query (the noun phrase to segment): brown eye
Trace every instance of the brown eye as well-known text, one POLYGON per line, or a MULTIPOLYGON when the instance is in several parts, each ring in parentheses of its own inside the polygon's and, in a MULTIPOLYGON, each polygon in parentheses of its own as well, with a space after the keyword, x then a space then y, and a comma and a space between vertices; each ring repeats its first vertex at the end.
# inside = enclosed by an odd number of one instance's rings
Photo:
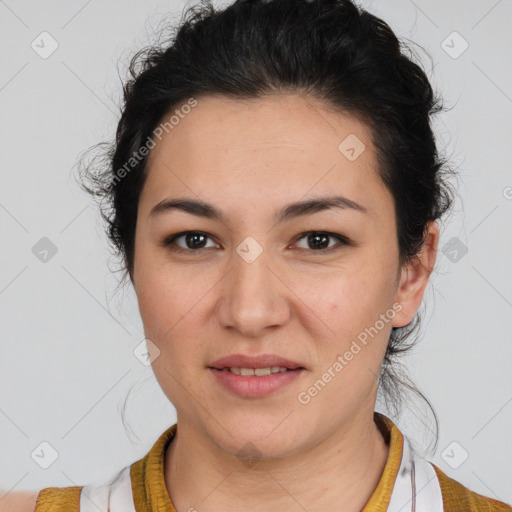
POLYGON ((307 247, 303 248, 312 252, 321 253, 337 249, 341 245, 348 245, 349 242, 347 238, 341 235, 328 232, 318 231, 313 231, 302 234, 298 240, 306 239, 307 247), (339 242, 333 246, 329 246, 330 239, 335 239, 339 242))
POLYGON ((208 247, 205 246, 206 240, 211 237, 205 233, 198 231, 188 231, 186 232, 178 233, 170 236, 163 241, 163 246, 168 247, 177 252, 196 252, 208 247), (180 239, 184 239, 184 246, 176 243, 180 239))
MULTIPOLYGON (((162 241, 162 246, 170 248, 170 250, 177 252, 199 253, 205 249, 213 248, 206 246, 207 239, 212 239, 208 234, 200 231, 187 231, 174 234, 168 237, 162 241), (176 242, 181 239, 184 239, 181 246, 176 242)), ((333 233, 322 231, 312 231, 301 234, 296 240, 306 239, 307 247, 300 249, 314 253, 321 254, 339 249, 343 245, 350 245, 350 241, 344 236, 333 233), (338 243, 330 246, 331 240, 337 240, 338 243)))

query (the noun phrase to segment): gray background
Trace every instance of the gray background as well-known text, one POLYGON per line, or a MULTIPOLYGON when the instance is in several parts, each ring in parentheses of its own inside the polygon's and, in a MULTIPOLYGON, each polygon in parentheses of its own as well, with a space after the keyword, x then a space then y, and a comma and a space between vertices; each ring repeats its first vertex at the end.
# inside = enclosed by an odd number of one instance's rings
MULTIPOLYGON (((117 283, 99 215, 92 202, 77 186, 71 174, 81 152, 93 144, 113 137, 121 88, 117 68, 123 77, 131 53, 150 42, 164 15, 178 21, 185 3, 177 1, 56 1, 0 0, 1 65, 0 80, 2 183, 0 190, 0 227, 2 246, 0 273, 0 489, 23 490, 79 485, 108 478, 120 469, 145 455, 162 431, 175 421, 175 412, 156 382, 150 367, 144 366, 132 353, 144 338, 133 289, 114 291, 117 283), (45 30, 59 43, 56 52, 44 59, 30 45, 45 30), (49 469, 43 469, 31 455, 46 440, 59 455, 49 469), (58 248, 44 263, 32 251, 45 236, 58 248), (119 411, 129 390, 135 385, 127 403, 127 419, 133 431, 126 435, 119 411)), ((440 143, 460 171, 460 199, 442 231, 436 270, 424 300, 423 340, 406 362, 412 377, 432 403, 441 421, 438 450, 422 453, 449 475, 477 492, 512 503, 512 384, 511 380, 512 246, 512 175, 511 171, 512 77, 510 62, 512 7, 511 0, 417 0, 363 1, 363 6, 389 23, 398 35, 416 41, 432 55, 432 62, 419 52, 435 86, 453 109, 437 118, 436 127, 440 143), (460 55, 465 39, 470 47, 460 55)), ((397 425, 420 446, 428 446, 428 428, 418 420, 426 410, 411 404, 411 411, 397 425)))

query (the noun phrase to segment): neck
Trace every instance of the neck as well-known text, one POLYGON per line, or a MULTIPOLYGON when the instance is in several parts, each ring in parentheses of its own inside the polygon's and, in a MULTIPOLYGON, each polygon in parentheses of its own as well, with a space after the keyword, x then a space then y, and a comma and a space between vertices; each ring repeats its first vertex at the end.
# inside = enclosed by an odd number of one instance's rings
POLYGON ((165 456, 165 480, 168 491, 177 512, 197 511, 208 512, 223 510, 227 512, 243 510, 247 512, 265 509, 276 509, 313 512, 329 510, 342 510, 346 512, 361 512, 377 485, 387 460, 389 448, 384 436, 373 419, 373 410, 339 428, 334 434, 309 450, 286 458, 248 462, 246 467, 241 467, 240 460, 224 452, 185 421, 178 419, 178 432, 168 447, 165 456))

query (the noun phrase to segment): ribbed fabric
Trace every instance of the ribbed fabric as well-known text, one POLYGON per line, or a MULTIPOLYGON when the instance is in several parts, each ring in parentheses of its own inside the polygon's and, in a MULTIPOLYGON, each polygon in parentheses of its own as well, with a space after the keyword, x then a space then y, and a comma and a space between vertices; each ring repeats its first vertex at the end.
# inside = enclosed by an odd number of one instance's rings
POLYGON ((166 448, 174 437, 178 424, 174 424, 160 436, 152 448, 145 457, 134 463, 131 468, 132 492, 133 492, 135 508, 137 512, 176 512, 168 493, 165 482, 164 471, 164 460, 166 448))
POLYGON ((481 495, 468 489, 458 482, 444 474, 436 465, 432 463, 437 475, 442 491, 445 512, 458 512, 462 511, 466 512, 512 512, 512 506, 492 498, 481 495))
MULTIPOLYGON (((164 459, 167 447, 174 437, 177 430, 177 424, 174 424, 161 434, 146 456, 132 464, 130 470, 130 475, 135 508, 137 512, 176 512, 166 488, 164 472, 164 459)), ((400 465, 404 443, 404 437, 396 425, 387 417, 375 411, 374 418, 381 429, 389 446, 389 452, 382 476, 362 512, 387 512, 400 465)), ((438 467, 432 464, 438 477, 443 497, 444 512, 512 512, 512 507, 502 502, 476 493, 468 489, 442 472, 438 467)), ((40 490, 35 512, 79 512, 79 500, 82 487, 69 487, 65 488, 51 487, 40 490)))
POLYGON ((390 419, 379 413, 375 412, 374 419, 379 425, 386 436, 386 441, 389 446, 389 451, 387 460, 381 477, 376 488, 362 511, 363 512, 386 512, 391 498, 392 489, 393 489, 400 465, 404 440, 403 436, 399 430, 390 419))
POLYGON ((80 494, 83 487, 77 486, 71 487, 51 487, 42 489, 39 493, 37 499, 35 512, 78 512, 79 510, 80 494))

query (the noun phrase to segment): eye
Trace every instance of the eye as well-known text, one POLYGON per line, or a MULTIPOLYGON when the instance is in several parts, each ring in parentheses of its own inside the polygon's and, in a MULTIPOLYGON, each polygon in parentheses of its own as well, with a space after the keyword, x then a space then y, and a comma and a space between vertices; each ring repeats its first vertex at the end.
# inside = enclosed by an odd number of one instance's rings
MULTIPOLYGON (((344 236, 328 232, 320 231, 312 231, 301 234, 297 240, 301 240, 306 238, 306 242, 308 246, 316 248, 311 252, 321 253, 330 252, 337 249, 342 245, 349 245, 349 240, 344 236), (329 238, 333 239, 337 239, 339 243, 336 245, 329 247, 329 238)), ((306 251, 308 248, 306 246, 306 251)))
MULTIPOLYGON (((309 252, 320 253, 330 252, 337 249, 344 245, 350 245, 349 239, 343 235, 322 231, 311 231, 300 234, 295 240, 298 241, 307 238, 307 244, 311 247, 299 248, 302 250, 309 250, 309 252), (329 238, 338 240, 338 244, 330 247, 328 242, 329 238)), ((199 231, 186 231, 171 235, 162 241, 162 246, 167 247, 176 252, 185 253, 200 252, 206 248, 209 248, 205 245, 207 239, 212 238, 207 233, 199 231), (185 247, 178 245, 177 241, 183 238, 185 247)))
POLYGON ((211 236, 203 232, 197 231, 187 231, 185 232, 177 233, 168 237, 163 241, 162 245, 165 247, 170 247, 172 251, 179 252, 187 252, 198 251, 205 248, 205 240, 211 236), (185 240, 185 247, 183 247, 176 245, 176 241, 182 238, 185 240))

